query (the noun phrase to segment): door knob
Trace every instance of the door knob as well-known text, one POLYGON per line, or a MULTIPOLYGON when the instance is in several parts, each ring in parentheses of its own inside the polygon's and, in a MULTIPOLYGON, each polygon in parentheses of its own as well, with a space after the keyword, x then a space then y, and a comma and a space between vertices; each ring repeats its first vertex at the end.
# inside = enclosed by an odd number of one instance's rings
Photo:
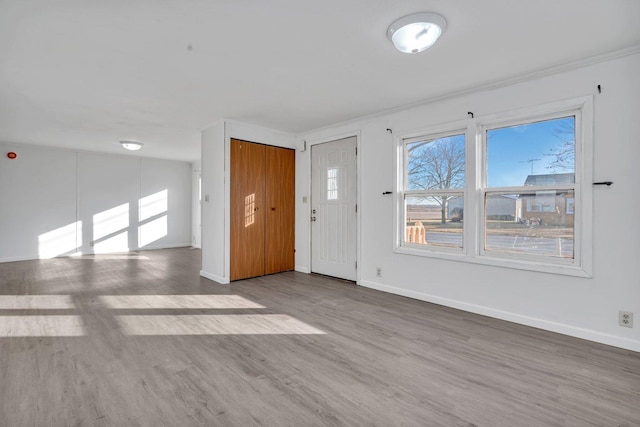
POLYGON ((316 217, 314 215, 312 218, 311 216, 311 221, 314 222, 316 221, 316 217))
POLYGON ((312 212, 312 214, 316 214, 316 209, 313 209, 312 212))

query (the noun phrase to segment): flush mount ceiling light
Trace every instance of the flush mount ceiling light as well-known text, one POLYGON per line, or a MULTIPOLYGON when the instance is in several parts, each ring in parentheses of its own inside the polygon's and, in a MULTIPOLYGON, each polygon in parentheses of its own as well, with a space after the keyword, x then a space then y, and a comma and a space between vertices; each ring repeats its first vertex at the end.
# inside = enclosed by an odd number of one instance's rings
POLYGON ((445 19, 440 15, 433 13, 415 13, 398 19, 391 24, 387 31, 387 36, 392 42, 398 51, 405 53, 418 53, 430 48, 445 31, 447 24, 445 19))
POLYGON ((124 148, 131 151, 136 151, 141 149, 143 145, 143 143, 136 141, 119 141, 123 148, 124 148))

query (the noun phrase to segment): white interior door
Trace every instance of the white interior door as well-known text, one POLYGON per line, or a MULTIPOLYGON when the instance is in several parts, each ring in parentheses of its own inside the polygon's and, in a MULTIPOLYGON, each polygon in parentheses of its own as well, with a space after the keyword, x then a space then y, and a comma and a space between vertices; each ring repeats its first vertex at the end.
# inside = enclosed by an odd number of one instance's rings
POLYGON ((356 241, 357 237, 356 186, 356 136, 344 139, 315 145, 311 147, 312 181, 311 204, 311 235, 312 241, 311 272, 356 281, 356 241))

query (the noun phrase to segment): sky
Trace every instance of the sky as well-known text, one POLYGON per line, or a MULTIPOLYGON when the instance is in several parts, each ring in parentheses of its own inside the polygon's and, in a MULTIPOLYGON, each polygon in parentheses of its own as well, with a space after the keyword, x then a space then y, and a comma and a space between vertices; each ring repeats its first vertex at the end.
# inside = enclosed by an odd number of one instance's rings
MULTIPOLYGON (((559 169, 554 169, 549 166, 558 158, 554 154, 569 141, 573 142, 575 135, 574 116, 560 118, 509 127, 487 130, 487 181, 490 188, 500 187, 523 186, 527 176, 560 173, 569 173, 574 172, 574 167, 559 169)), ((464 156, 464 135, 456 135, 435 140, 428 144, 421 142, 410 143, 407 148, 413 147, 412 155, 419 159, 424 155, 431 156, 438 156, 440 144, 456 144, 459 148, 458 152, 464 156)), ((412 184, 412 178, 409 182, 409 189, 420 189, 424 186, 412 184)), ((423 175, 414 175, 413 179, 421 181, 423 175)), ((464 180, 462 184, 451 188, 462 188, 464 180)))
POLYGON ((553 150, 563 145, 563 140, 574 140, 573 132, 559 136, 554 133, 557 129, 574 130, 574 117, 562 118, 488 131, 487 140, 487 178, 489 187, 523 186, 527 176, 531 174, 545 174, 574 172, 574 170, 554 170, 547 168, 554 159, 553 150), (540 159, 533 162, 528 161, 532 159, 540 159))
MULTIPOLYGON (((549 167, 556 158, 553 153, 563 146, 565 141, 573 141, 575 137, 575 123, 574 116, 561 118, 502 128, 492 129, 487 132, 487 182, 489 188, 519 186, 523 186, 527 177, 531 175, 537 175, 574 172, 574 168, 566 169, 554 169, 549 167)), ((433 141, 443 142, 448 144, 455 143, 464 145, 464 135, 451 136, 433 141)), ((418 155, 424 151, 430 152, 438 146, 416 143, 414 154, 418 155)), ((416 198, 411 198, 410 204, 437 205, 437 200, 416 198)), ((414 189, 410 180, 409 188, 414 189)), ((414 187, 418 189, 423 187, 414 187)))

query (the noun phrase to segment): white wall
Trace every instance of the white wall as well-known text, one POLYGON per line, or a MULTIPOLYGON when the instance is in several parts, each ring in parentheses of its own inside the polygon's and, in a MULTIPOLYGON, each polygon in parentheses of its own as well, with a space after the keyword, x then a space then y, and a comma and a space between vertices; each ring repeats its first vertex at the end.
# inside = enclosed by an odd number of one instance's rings
POLYGON ((144 158, 141 161, 141 189, 140 196, 142 203, 142 211, 138 227, 141 241, 137 248, 148 249, 191 246, 191 232, 192 208, 191 204, 192 190, 191 169, 190 164, 186 162, 144 158), (143 209, 147 200, 147 214, 143 209), (161 235, 166 229, 166 236, 161 235))
POLYGON ((201 231, 202 227, 201 218, 201 202, 200 198, 201 194, 200 188, 201 172, 202 168, 201 161, 196 161, 191 164, 192 176, 192 217, 191 221, 192 229, 192 245, 197 248, 201 248, 201 231))
MULTIPOLYGON (((636 119, 640 96, 640 55, 636 54, 504 86, 460 95, 389 114, 338 125, 298 136, 298 141, 328 141, 349 134, 360 134, 359 185, 360 212, 359 271, 361 285, 626 348, 640 351, 640 326, 631 329, 618 326, 618 310, 630 310, 640 317, 640 222, 635 218, 640 206, 637 189, 640 184, 640 144, 636 141, 640 131, 640 120, 636 119), (594 181, 613 180, 613 187, 595 187, 593 193, 593 278, 583 278, 526 271, 394 253, 394 199, 381 193, 396 188, 394 173, 395 154, 393 137, 385 130, 390 127, 396 135, 410 130, 464 120, 468 111, 484 116, 586 96, 594 95, 594 181), (376 277, 376 267, 382 267, 383 278, 376 277), (597 94, 597 84, 602 85, 602 94, 597 94)), ((309 204, 302 204, 302 198, 309 195, 309 150, 297 154, 296 241, 296 270, 309 272, 309 204)))
POLYGON ((229 155, 230 139, 238 139, 286 148, 295 148, 295 137, 291 134, 248 124, 227 120, 222 120, 202 130, 202 181, 203 185, 202 224, 202 268, 200 275, 223 284, 229 283, 229 206, 230 202, 229 163, 229 155))
POLYGON ((45 256, 56 251, 55 241, 63 240, 63 253, 75 253, 77 248, 75 224, 76 219, 76 196, 77 157, 76 153, 67 151, 43 150, 35 147, 0 144, 0 262, 39 258, 40 252, 45 256), (8 159, 6 155, 10 150, 16 152, 19 156, 13 160, 8 159))
POLYGON ((46 258, 77 253, 89 254, 94 253, 185 246, 190 246, 191 202, 191 182, 189 163, 135 157, 71 151, 21 145, 1 144, 2 156, 0 164, 0 261, 46 258), (17 159, 9 160, 5 154, 14 150, 18 155, 17 159))
POLYGON ((224 122, 221 121, 203 130, 201 144, 202 154, 201 158, 202 166, 202 231, 201 235, 202 259, 201 275, 221 283, 227 283, 229 278, 225 279, 225 181, 225 149, 224 122))

